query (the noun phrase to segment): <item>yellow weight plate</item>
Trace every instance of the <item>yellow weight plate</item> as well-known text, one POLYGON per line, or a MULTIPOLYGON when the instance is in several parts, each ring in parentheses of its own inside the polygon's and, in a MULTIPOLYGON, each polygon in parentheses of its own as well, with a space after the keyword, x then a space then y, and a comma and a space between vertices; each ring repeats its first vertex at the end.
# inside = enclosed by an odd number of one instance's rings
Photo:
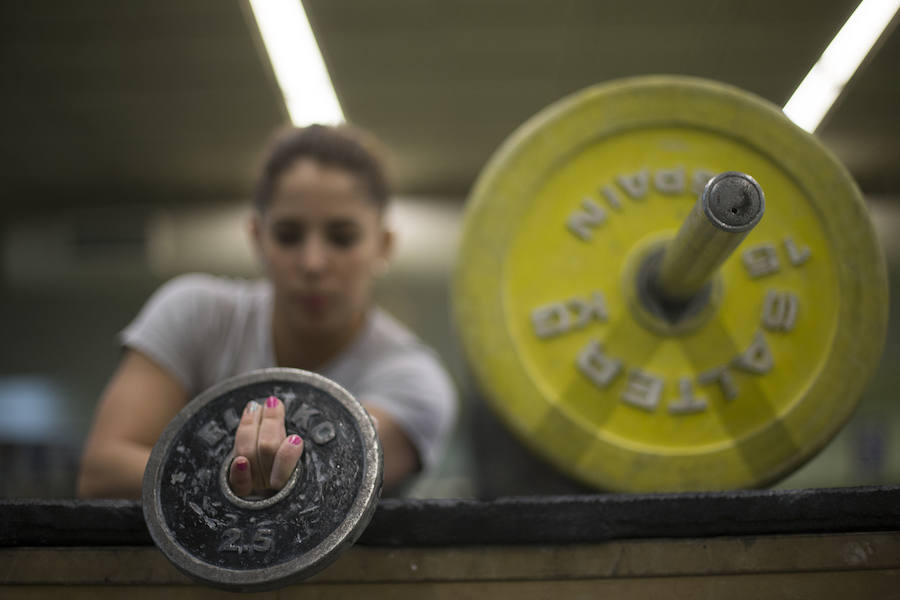
POLYGON ((692 78, 659 76, 627 79, 589 88, 549 107, 520 127, 502 146, 481 173, 468 204, 453 290, 454 312, 468 361, 491 404, 521 440, 564 472, 601 489, 636 491, 744 488, 768 484, 792 471, 820 450, 848 418, 880 355, 887 318, 887 289, 884 262, 858 189, 847 172, 813 137, 791 123, 775 105, 730 86, 692 78), (649 324, 633 294, 634 273, 643 256, 676 233, 710 176, 723 171, 746 172, 758 181, 766 196, 765 216, 717 272, 709 306, 690 327, 668 331, 649 324))

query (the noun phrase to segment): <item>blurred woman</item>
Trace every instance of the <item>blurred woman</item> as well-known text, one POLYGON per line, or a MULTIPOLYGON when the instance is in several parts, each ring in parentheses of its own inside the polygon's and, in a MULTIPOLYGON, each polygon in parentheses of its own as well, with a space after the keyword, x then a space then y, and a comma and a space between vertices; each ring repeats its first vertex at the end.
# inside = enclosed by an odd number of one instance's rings
MULTIPOLYGON (((384 453, 384 483, 387 491, 437 461, 456 414, 456 398, 452 383, 432 351, 392 317, 371 303, 373 281, 387 269, 394 236, 385 226, 384 213, 390 195, 384 172, 364 135, 347 127, 312 126, 287 131, 276 138, 267 155, 256 187, 251 228, 253 243, 267 276, 263 281, 246 281, 196 274, 177 277, 160 288, 121 335, 124 354, 100 400, 83 454, 77 494, 83 497, 139 497, 143 472, 153 444, 174 415, 195 395, 225 378, 263 367, 292 367, 318 372, 347 388, 374 417, 384 453)), ((236 494, 264 493, 283 486, 302 453, 303 442, 297 435, 285 436, 283 403, 275 397, 245 406, 236 437, 229 482, 236 494)))

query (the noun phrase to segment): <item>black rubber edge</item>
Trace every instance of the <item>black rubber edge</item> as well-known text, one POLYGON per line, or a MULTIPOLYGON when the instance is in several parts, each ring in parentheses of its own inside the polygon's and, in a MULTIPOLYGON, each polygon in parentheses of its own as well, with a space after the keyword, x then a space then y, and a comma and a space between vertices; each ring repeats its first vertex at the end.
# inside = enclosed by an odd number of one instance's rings
MULTIPOLYGON (((387 499, 380 502, 373 519, 357 543, 378 546, 440 546, 484 544, 549 544, 588 543, 613 539, 701 537, 900 530, 900 486, 632 495, 620 494, 569 496, 512 497, 487 501, 463 499, 429 500, 387 499)), ((118 500, 83 501, 14 499, 0 501, 0 546, 61 546, 152 545, 139 502, 118 500)))

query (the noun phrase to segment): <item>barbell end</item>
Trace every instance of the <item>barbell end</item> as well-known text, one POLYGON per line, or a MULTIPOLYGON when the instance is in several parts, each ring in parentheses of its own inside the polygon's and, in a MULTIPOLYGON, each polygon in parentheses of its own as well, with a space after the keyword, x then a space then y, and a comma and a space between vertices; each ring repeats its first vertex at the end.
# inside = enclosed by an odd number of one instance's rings
POLYGON ((765 209, 765 199, 762 189, 752 176, 743 173, 729 170, 714 177, 706 184, 700 198, 700 204, 705 215, 713 226, 725 232, 736 233, 748 232, 760 221, 765 209))

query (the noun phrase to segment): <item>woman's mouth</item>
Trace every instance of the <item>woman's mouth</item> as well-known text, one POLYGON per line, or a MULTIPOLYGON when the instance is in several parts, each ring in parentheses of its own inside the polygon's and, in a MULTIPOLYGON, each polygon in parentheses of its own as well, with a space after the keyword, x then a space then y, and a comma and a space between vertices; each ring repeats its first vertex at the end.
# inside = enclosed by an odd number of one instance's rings
POLYGON ((294 294, 293 298, 296 303, 306 311, 312 313, 322 313, 330 304, 327 294, 315 293, 294 294))

